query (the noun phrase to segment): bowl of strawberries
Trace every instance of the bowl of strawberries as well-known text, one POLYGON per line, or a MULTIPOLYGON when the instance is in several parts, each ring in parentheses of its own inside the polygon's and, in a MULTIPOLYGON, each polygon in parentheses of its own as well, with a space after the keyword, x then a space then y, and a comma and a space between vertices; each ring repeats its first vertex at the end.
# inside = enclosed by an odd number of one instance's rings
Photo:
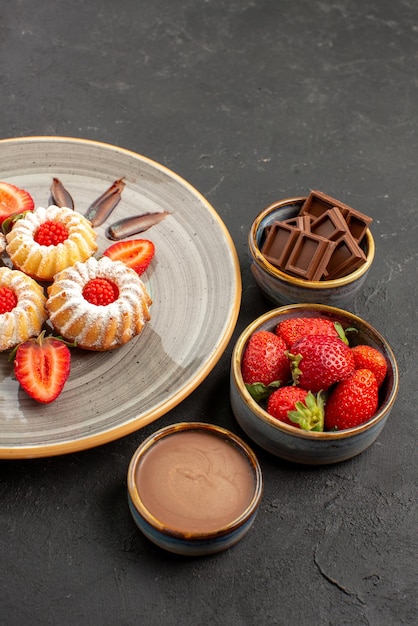
POLYGON ((245 329, 236 342, 231 360, 230 395, 232 410, 241 428, 257 445, 280 458, 298 463, 315 465, 328 464, 344 461, 361 453, 375 441, 385 425, 396 399, 399 383, 398 369, 394 353, 385 338, 370 324, 356 315, 339 308, 320 304, 293 304, 272 310, 258 318, 245 329))

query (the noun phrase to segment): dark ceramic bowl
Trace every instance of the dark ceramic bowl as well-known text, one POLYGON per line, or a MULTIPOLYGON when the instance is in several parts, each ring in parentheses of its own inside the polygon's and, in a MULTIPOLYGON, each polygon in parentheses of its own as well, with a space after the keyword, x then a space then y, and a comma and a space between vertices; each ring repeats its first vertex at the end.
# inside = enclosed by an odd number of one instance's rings
POLYGON ((237 341, 232 355, 230 381, 230 396, 233 412, 238 422, 244 431, 257 445, 280 458, 298 463, 316 465, 336 463, 349 459, 361 453, 375 441, 385 425, 394 404, 398 391, 398 369, 394 354, 386 340, 367 322, 355 315, 343 310, 333 307, 315 304, 295 304, 273 310, 261 316, 246 328, 237 341), (281 320, 303 316, 326 317, 339 322, 345 327, 357 327, 356 344, 364 343, 373 346, 382 352, 387 360, 388 370, 386 378, 380 391, 380 400, 378 412, 366 422, 354 428, 333 432, 317 432, 305 431, 286 424, 269 415, 251 396, 247 390, 241 375, 241 363, 244 350, 251 335, 258 330, 273 330, 281 320))
POLYGON ((274 203, 265 208, 255 219, 251 226, 248 239, 249 254, 251 271, 258 286, 268 299, 275 304, 280 305, 295 303, 320 303, 335 306, 340 306, 351 299, 364 283, 373 261, 375 252, 375 246, 373 236, 368 228, 361 245, 366 256, 366 262, 348 275, 332 280, 321 280, 311 281, 288 274, 282 271, 268 261, 261 252, 265 238, 266 228, 276 221, 282 221, 298 215, 306 197, 284 199, 274 203))
POLYGON ((128 469, 128 502, 134 521, 145 536, 161 548, 182 555, 199 556, 215 553, 231 547, 247 533, 253 524, 262 496, 262 473, 256 457, 250 448, 237 436, 221 427, 202 423, 179 423, 160 430, 144 441, 134 454, 128 469))

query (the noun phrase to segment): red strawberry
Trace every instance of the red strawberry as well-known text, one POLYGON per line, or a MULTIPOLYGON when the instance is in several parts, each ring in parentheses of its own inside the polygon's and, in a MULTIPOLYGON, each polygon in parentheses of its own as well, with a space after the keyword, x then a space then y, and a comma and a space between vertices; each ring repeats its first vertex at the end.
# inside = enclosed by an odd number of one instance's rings
POLYGON ((135 271, 140 275, 145 272, 151 262, 155 252, 155 246, 151 241, 144 239, 137 239, 118 242, 112 245, 104 251, 103 255, 108 257, 115 261, 120 261, 135 271))
POLYGON ((16 351, 14 361, 14 369, 16 378, 27 394, 40 403, 49 403, 55 400, 61 392, 69 376, 71 355, 68 346, 60 340, 53 337, 45 337, 43 332, 36 338, 30 339, 19 345, 16 351))
POLYGON ((105 306, 115 301, 119 296, 119 290, 116 284, 105 278, 94 278, 87 282, 82 291, 83 298, 89 302, 97 306, 105 306))
POLYGON ((0 286, 0 314, 12 311, 16 307, 18 300, 15 292, 10 288, 6 286, 0 286))
POLYGON ((276 334, 283 338, 289 349, 298 339, 308 335, 328 335, 337 337, 341 337, 337 329, 338 327, 342 327, 329 319, 308 317, 301 317, 299 318, 291 318, 283 320, 277 325, 275 330, 276 334))
POLYGON ((378 406, 378 388, 376 379, 373 373, 367 369, 358 369, 349 378, 337 384, 331 393, 327 401, 325 408, 325 426, 326 430, 342 430, 354 427, 368 420, 376 413, 378 406))
POLYGON ((241 368, 243 380, 252 396, 259 401, 270 394, 272 389, 265 389, 271 385, 276 388, 280 383, 287 382, 290 378, 290 365, 289 360, 285 353, 286 346, 283 340, 272 332, 268 331, 257 331, 250 338, 245 349, 242 360, 241 368))
POLYGON ((268 400, 267 408, 267 412, 279 420, 285 423, 301 429, 315 431, 323 431, 324 423, 324 406, 321 394, 316 398, 312 393, 296 386, 286 386, 273 391, 268 400))
POLYGON ((383 354, 374 347, 366 345, 359 345, 352 348, 356 369, 369 369, 374 373, 379 388, 386 377, 387 369, 387 362, 383 354))
POLYGON ((293 381, 305 389, 309 389, 314 393, 322 390, 326 390, 335 383, 345 379, 355 370, 354 359, 351 348, 339 338, 325 335, 308 335, 295 342, 290 349, 289 356, 291 360, 292 373, 293 381))
POLYGON ((13 214, 17 214, 32 210, 34 209, 34 201, 28 192, 12 184, 5 182, 0 182, 0 224, 2 224, 4 220, 13 214))
POLYGON ((69 235, 68 230, 65 225, 59 222, 50 221, 46 221, 40 225, 34 235, 34 239, 39 245, 48 246, 55 246, 66 241, 69 235))

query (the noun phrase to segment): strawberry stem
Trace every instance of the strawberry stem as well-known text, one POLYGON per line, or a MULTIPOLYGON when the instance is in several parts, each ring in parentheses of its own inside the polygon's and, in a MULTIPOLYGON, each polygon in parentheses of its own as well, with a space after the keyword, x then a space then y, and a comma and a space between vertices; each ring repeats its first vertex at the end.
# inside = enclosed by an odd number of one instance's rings
POLYGON ((316 397, 309 391, 305 399, 305 402, 298 401, 295 405, 295 410, 288 412, 288 416, 291 421, 299 425, 301 429, 316 432, 322 432, 324 429, 324 401, 322 393, 319 391, 316 397))
POLYGON ((42 330, 40 334, 35 338, 31 338, 15 346, 9 354, 8 359, 9 362, 13 362, 15 359, 17 351, 20 345, 29 341, 35 342, 42 346, 45 340, 52 338, 63 343, 69 348, 74 347, 78 347, 76 342, 71 343, 64 339, 63 337, 59 336, 50 335, 46 336, 46 331, 42 330))
POLYGON ((289 359, 290 363, 291 371, 292 378, 295 385, 298 384, 299 377, 302 373, 299 367, 299 365, 302 359, 302 355, 298 353, 299 354, 293 354, 287 351, 285 353, 289 359))

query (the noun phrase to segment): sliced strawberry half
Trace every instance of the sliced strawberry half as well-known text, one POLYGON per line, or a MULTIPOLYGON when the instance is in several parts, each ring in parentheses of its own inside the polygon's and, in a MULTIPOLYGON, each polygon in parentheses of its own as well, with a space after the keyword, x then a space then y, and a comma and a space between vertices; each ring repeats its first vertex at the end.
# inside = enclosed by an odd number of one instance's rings
POLYGON ((103 255, 108 257, 115 261, 120 261, 132 269, 136 271, 138 275, 141 275, 149 266, 155 253, 155 247, 152 241, 144 239, 137 239, 118 242, 112 245, 104 251, 103 255))
POLYGON ((30 339, 19 345, 16 351, 14 361, 14 370, 16 378, 28 395, 40 403, 49 403, 55 400, 61 392, 70 373, 71 355, 68 346, 62 341, 51 336, 46 338, 43 331, 37 338, 30 339))
POLYGON ((30 194, 25 190, 18 187, 10 183, 4 182, 0 182, 0 226, 6 218, 14 214, 19 214, 24 212, 34 210, 34 201, 30 194))

